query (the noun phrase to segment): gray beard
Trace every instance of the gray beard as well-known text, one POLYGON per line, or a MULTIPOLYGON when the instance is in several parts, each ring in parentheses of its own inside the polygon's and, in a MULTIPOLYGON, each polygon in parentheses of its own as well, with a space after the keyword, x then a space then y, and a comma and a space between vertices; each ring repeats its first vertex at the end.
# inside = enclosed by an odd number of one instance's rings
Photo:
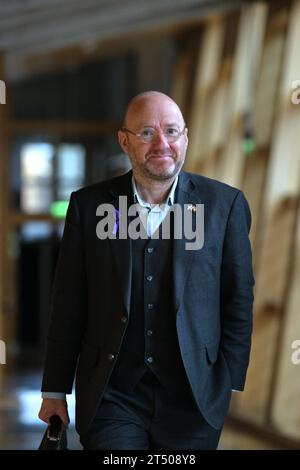
POLYGON ((166 172, 164 173, 158 174, 154 173, 146 167, 144 167, 143 172, 143 174, 149 178, 153 179, 157 181, 165 181, 173 178, 178 174, 181 169, 183 165, 184 161, 180 162, 175 163, 175 168, 171 171, 166 170, 166 172))

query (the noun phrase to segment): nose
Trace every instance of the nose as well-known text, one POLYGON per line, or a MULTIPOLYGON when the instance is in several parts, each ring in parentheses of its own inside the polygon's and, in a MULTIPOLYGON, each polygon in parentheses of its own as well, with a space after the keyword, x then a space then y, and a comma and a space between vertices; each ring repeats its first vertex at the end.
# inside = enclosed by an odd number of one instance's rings
POLYGON ((169 147, 169 143, 167 139, 162 130, 159 129, 155 134, 153 141, 152 140, 153 145, 163 147, 169 147))

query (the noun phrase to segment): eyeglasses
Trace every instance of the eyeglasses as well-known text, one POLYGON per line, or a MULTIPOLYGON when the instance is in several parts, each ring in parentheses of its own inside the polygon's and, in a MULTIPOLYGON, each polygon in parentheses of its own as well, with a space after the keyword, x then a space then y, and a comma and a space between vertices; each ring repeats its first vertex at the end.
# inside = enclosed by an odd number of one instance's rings
MULTIPOLYGON (((121 130, 124 132, 129 133, 135 136, 139 140, 144 143, 150 143, 154 141, 156 139, 158 132, 155 128, 149 127, 138 133, 136 133, 124 127, 121 130)), ((186 128, 185 126, 182 131, 175 127, 168 127, 163 130, 163 134, 166 139, 168 143, 172 143, 178 140, 181 135, 183 135, 184 132, 186 128)))

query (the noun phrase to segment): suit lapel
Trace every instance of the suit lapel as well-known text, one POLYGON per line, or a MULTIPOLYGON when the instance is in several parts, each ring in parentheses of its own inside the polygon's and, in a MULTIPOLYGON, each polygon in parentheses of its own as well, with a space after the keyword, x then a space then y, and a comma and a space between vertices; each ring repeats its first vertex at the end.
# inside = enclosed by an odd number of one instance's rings
MULTIPOLYGON (((177 314, 181 303, 185 282, 191 267, 192 261, 195 254, 195 250, 186 250, 186 243, 191 241, 185 237, 184 229, 182 228, 182 237, 179 239, 174 239, 173 250, 173 271, 174 293, 174 299, 175 313, 177 314)), ((178 186, 176 192, 176 197, 175 202, 181 205, 182 211, 182 215, 181 222, 183 227, 184 213, 190 209, 191 209, 191 205, 200 204, 201 202, 194 184, 185 172, 180 172, 179 177, 178 186)), ((195 228, 195 215, 193 211, 192 213, 193 231, 195 228)))
MULTIPOLYGON (((129 237, 125 239, 109 239, 109 243, 112 251, 113 258, 117 267, 119 287, 121 291, 124 303, 128 316, 130 312, 131 288, 132 274, 132 264, 131 243, 129 237)), ((119 196, 127 196, 127 212, 129 206, 132 202, 132 194, 131 183, 132 171, 128 173, 118 180, 117 185, 109 190, 112 198, 109 202, 119 211, 119 196)), ((126 229, 127 231, 128 224, 128 220, 126 229)))

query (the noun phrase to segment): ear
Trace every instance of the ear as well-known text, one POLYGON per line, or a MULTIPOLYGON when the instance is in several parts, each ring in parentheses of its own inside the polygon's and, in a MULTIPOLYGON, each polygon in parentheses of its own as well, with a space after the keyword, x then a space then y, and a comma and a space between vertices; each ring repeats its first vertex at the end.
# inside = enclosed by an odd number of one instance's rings
POLYGON ((128 141, 127 136, 125 132, 121 130, 119 130, 118 133, 118 140, 121 147, 123 151, 127 154, 128 154, 128 141))
POLYGON ((188 143, 188 128, 185 128, 185 133, 184 134, 186 145, 187 147, 188 143))

